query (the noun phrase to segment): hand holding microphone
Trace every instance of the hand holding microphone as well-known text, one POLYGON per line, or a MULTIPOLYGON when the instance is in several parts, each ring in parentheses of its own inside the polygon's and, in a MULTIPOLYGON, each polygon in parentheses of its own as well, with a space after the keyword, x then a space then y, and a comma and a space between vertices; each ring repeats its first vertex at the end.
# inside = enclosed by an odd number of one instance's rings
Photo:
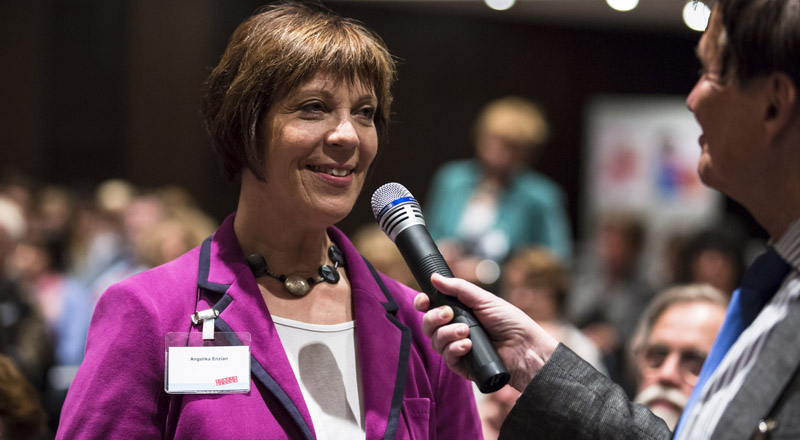
POLYGON ((509 374, 484 330, 469 308, 456 299, 438 292, 431 282, 431 276, 436 273, 451 279, 453 275, 426 228, 420 205, 407 189, 398 183, 387 183, 376 190, 371 199, 373 213, 381 228, 396 245, 421 288, 429 297, 434 306, 448 305, 454 310, 454 317, 452 321, 466 324, 469 328, 469 337, 472 342, 472 349, 466 356, 471 374, 481 392, 489 393, 497 390, 509 382, 509 374))

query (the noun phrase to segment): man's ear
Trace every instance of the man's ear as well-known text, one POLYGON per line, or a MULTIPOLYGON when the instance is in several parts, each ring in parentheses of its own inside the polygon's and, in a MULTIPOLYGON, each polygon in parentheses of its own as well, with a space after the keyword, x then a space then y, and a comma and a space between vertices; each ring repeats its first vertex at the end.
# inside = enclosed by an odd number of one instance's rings
POLYGON ((786 74, 782 72, 776 72, 771 74, 766 78, 765 91, 767 94, 767 105, 764 116, 765 128, 770 139, 777 137, 792 121, 798 111, 797 92, 797 84, 786 74))

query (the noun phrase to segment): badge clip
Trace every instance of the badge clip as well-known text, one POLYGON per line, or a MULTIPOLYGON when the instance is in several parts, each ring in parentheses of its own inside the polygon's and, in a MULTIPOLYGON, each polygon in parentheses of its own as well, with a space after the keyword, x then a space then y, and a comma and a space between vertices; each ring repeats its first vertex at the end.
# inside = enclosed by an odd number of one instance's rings
POLYGON ((192 323, 196 325, 203 322, 202 335, 203 340, 214 340, 214 321, 219 315, 219 311, 214 309, 209 309, 201 311, 197 311, 191 315, 192 323))

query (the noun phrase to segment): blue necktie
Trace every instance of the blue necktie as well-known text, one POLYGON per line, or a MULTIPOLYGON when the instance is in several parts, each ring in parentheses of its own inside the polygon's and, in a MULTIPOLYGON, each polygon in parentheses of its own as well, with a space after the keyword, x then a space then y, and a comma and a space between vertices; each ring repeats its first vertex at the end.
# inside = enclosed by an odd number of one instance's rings
MULTIPOLYGON (((701 393, 706 382, 720 363, 730 348, 742 333, 755 319, 762 309, 773 296, 790 270, 790 265, 770 246, 765 252, 758 256, 744 274, 739 287, 733 294, 725 318, 709 354, 706 359, 689 401, 683 412, 683 416, 688 416, 692 407, 701 393)), ((675 438, 679 438, 680 430, 686 418, 682 416, 676 431, 675 438)))

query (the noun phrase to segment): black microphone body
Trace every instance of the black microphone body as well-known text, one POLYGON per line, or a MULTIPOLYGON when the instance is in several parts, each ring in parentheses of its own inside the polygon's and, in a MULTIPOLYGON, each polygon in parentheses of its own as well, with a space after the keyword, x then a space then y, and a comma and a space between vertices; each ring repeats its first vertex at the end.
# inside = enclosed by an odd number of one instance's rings
POLYGON ((376 190, 372 200, 374 214, 384 232, 393 240, 422 290, 428 295, 433 306, 449 305, 454 311, 453 322, 467 323, 472 344, 472 350, 465 356, 472 376, 480 391, 484 393, 491 393, 503 387, 509 381, 510 376, 486 333, 470 309, 455 298, 438 292, 431 283, 430 279, 433 272, 452 279, 453 275, 425 226, 418 203, 402 185, 389 183, 376 190), (386 201, 386 188, 391 185, 389 195, 390 200, 386 201), (396 197, 400 190, 401 197, 396 197))

